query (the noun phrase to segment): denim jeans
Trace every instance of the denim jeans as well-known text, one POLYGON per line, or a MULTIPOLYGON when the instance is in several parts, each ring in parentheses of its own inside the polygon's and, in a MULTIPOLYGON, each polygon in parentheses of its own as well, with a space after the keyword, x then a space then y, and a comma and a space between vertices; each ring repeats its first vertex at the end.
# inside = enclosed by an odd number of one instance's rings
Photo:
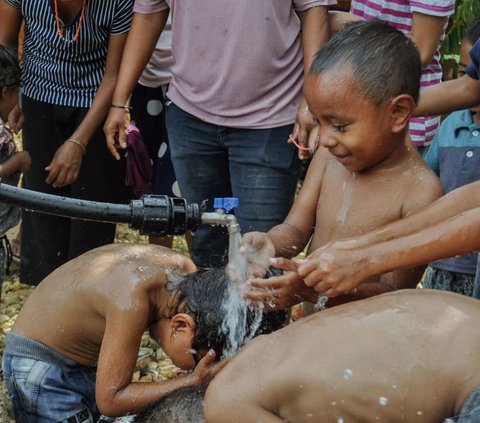
POLYGON ((16 423, 48 423, 57 422, 80 423, 94 423, 99 417, 95 401, 95 368, 82 366, 62 356, 41 343, 12 333, 7 333, 7 346, 3 356, 3 364, 4 380, 13 406, 16 423))
MULTIPOLYGON (((242 129, 219 126, 202 121, 171 103, 167 106, 167 128, 169 136, 172 158, 181 194, 189 203, 200 203, 204 200, 208 200, 207 207, 211 210, 214 197, 239 197, 239 207, 234 210, 243 234, 250 231, 267 231, 284 220, 293 202, 300 164, 295 147, 286 141, 293 128, 293 125, 267 129, 242 129)), ((228 244, 227 234, 225 228, 202 226, 193 236, 192 259, 199 266, 218 266, 225 263, 228 244)))
POLYGON ((474 285, 473 292, 472 296, 475 298, 480 299, 480 253, 478 256, 477 263, 477 267, 476 272, 474 285))

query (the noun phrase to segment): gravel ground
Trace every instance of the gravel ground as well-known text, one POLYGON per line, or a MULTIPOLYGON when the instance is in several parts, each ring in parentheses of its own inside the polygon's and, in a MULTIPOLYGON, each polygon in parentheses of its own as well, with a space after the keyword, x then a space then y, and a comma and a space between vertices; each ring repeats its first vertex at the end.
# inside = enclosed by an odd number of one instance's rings
MULTIPOLYGON (((0 303, 0 356, 3 352, 5 339, 5 335, 11 328, 19 311, 27 297, 33 288, 27 285, 19 283, 18 270, 18 264, 12 263, 10 275, 7 275, 3 285, 3 291, 0 303)), ((139 353, 139 358, 133 378, 134 381, 162 381, 175 377, 177 373, 177 369, 159 347, 145 334, 142 340, 141 349, 139 353)), ((148 242, 147 238, 138 234, 138 232, 130 230, 126 225, 117 225, 117 231, 116 242, 138 242, 143 243, 148 242)), ((0 379, 0 423, 6 423, 13 422, 10 417, 11 409, 10 402, 7 396, 3 383, 3 379, 0 379)), ((188 255, 188 250, 183 237, 175 237, 173 248, 188 255)), ((15 235, 15 230, 8 234, 11 240, 15 235)))

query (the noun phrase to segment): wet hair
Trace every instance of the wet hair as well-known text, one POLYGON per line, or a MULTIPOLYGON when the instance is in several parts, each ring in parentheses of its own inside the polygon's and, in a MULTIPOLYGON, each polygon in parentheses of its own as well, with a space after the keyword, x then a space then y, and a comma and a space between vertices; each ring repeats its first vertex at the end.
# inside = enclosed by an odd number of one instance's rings
POLYGON ((468 27, 465 35, 464 40, 468 41, 470 44, 474 45, 476 41, 480 38, 480 17, 477 17, 472 21, 468 27))
POLYGON ((19 87, 21 82, 21 71, 17 60, 14 54, 6 47, 0 44, 0 89, 6 87, 9 89, 14 89, 19 87))
POLYGON ((133 421, 136 423, 205 423, 203 411, 203 403, 206 387, 202 386, 190 386, 177 389, 166 395, 151 405, 144 411, 137 415, 133 421))
POLYGON ((310 69, 311 74, 316 75, 329 71, 348 72, 357 80, 364 95, 377 106, 401 94, 409 94, 417 103, 420 89, 421 63, 419 53, 414 43, 398 30, 379 20, 359 21, 345 25, 343 29, 333 36, 327 44, 316 53, 310 69))
MULTIPOLYGON (((173 314, 186 312, 192 316, 196 324, 196 328, 192 345, 195 360, 198 361, 198 353, 214 349, 217 361, 229 355, 238 345, 232 345, 231 339, 233 335, 229 329, 224 326, 226 312, 223 306, 235 288, 224 267, 220 268, 201 269, 189 274, 180 280, 168 282, 166 288, 175 292, 176 304, 173 314)), ((249 305, 242 309, 244 315, 239 317, 235 331, 241 334, 240 345, 257 335, 270 333, 284 326, 287 320, 287 311, 277 311, 262 313, 249 305)), ((277 269, 267 271, 266 277, 274 276, 279 274, 277 269)))

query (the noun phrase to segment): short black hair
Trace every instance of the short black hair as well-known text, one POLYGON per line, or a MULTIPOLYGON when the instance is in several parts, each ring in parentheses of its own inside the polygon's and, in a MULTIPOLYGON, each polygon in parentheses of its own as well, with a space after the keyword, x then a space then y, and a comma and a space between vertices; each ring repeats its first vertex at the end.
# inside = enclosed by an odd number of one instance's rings
POLYGON ((333 36, 327 44, 316 53, 310 69, 310 74, 317 75, 330 70, 347 70, 358 81, 365 96, 378 106, 395 97, 402 94, 409 94, 417 103, 420 89, 421 63, 419 53, 414 43, 400 31, 379 20, 358 21, 345 25, 343 29, 333 36))
POLYGON ((14 54, 6 47, 0 44, 0 88, 6 87, 9 89, 19 88, 21 81, 21 71, 17 60, 14 54))
POLYGON ((190 386, 177 389, 171 392, 149 406, 142 412, 135 417, 134 422, 137 423, 205 423, 203 408, 203 402, 206 390, 206 386, 190 386))
POLYGON ((476 41, 480 38, 480 17, 476 17, 470 24, 467 29, 464 39, 468 41, 470 44, 474 45, 476 41))
MULTIPOLYGON (((231 356, 235 352, 249 340, 257 335, 270 333, 284 326, 288 316, 286 311, 276 311, 264 313, 247 301, 241 298, 234 283, 227 274, 225 267, 219 268, 200 269, 176 281, 167 282, 167 289, 174 292, 176 297, 176 304, 175 314, 185 309, 195 319, 196 327, 192 348, 196 353, 205 352, 212 348, 215 352, 217 360, 231 356), (228 315, 234 319, 233 324, 226 324, 228 315), (231 308, 225 309, 230 299, 234 299, 231 308)), ((269 270, 266 277, 278 274, 278 270, 269 270)))

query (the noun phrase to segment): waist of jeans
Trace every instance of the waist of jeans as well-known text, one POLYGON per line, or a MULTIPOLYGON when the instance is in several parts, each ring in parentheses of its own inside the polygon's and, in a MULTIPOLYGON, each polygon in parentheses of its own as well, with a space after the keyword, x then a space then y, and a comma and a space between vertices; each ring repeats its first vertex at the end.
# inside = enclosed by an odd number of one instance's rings
POLYGON ((85 367, 75 361, 63 356, 46 345, 40 342, 24 336, 10 332, 6 334, 6 342, 5 353, 13 355, 51 363, 67 368, 78 367, 85 367))

